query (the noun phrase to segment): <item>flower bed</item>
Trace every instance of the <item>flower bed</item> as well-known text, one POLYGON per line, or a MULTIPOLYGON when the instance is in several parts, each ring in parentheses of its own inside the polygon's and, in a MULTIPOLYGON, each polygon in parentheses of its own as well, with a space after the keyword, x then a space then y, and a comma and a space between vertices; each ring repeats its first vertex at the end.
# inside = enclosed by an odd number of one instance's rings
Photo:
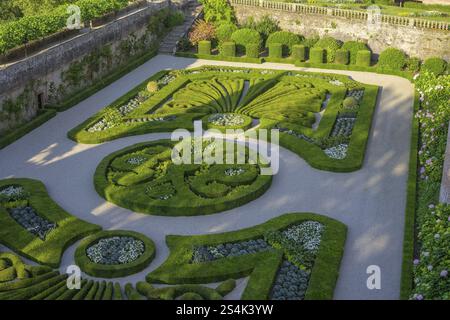
MULTIPOLYGON (((97 192, 111 202, 134 211, 159 215, 197 215, 214 213, 240 206, 255 199, 264 193, 270 186, 272 179, 272 175, 261 175, 262 164, 240 164, 236 165, 218 164, 186 164, 174 165, 171 158, 173 149, 176 143, 168 140, 160 140, 149 143, 141 143, 116 152, 105 158, 97 168, 94 181, 97 192)), ((204 142, 204 151, 213 144, 204 142)), ((246 149, 246 161, 250 150, 246 149)), ((226 150, 231 148, 223 148, 224 158, 226 150)))
POLYGON ((28 207, 23 207, 13 208, 9 210, 11 217, 19 224, 28 231, 33 234, 37 236, 42 240, 45 240, 47 234, 57 227, 56 223, 51 222, 44 218, 38 215, 36 211, 32 207, 26 206, 28 207))
POLYGON ((221 281, 232 278, 237 279, 250 276, 241 299, 332 299, 334 287, 345 240, 346 229, 344 225, 332 219, 320 215, 305 213, 286 214, 250 228, 225 233, 195 236, 168 236, 166 240, 171 252, 167 260, 145 278, 148 282, 173 284, 188 283, 207 283, 221 281))
POLYGON ((442 174, 447 137, 447 130, 450 119, 450 111, 448 104, 450 97, 450 76, 448 75, 438 77, 428 72, 423 72, 414 79, 418 93, 420 93, 421 109, 415 114, 419 121, 420 142, 418 155, 419 163, 418 192, 416 217, 417 239, 416 243, 415 260, 410 262, 414 265, 414 283, 411 298, 419 300, 425 299, 430 300, 435 299, 450 300, 450 278, 448 274, 450 257, 449 251, 450 245, 450 206, 446 204, 438 204, 439 193, 442 174))
POLYGON ((122 277, 139 272, 148 266, 153 259, 155 254, 155 247, 153 241, 143 235, 136 232, 117 230, 113 231, 101 231, 83 240, 78 247, 75 253, 75 260, 77 265, 86 273, 92 276, 107 278, 122 277))
MULTIPOLYGON (((198 68, 183 70, 165 71, 152 77, 152 92, 149 98, 138 105, 134 100, 140 91, 147 90, 147 81, 117 101, 69 132, 69 137, 81 143, 99 143, 127 136, 155 132, 167 132, 182 128, 193 131, 193 122, 199 119, 203 121, 204 129, 247 129, 251 127, 254 119, 258 120, 256 131, 260 129, 282 128, 280 138, 280 145, 298 154, 314 167, 324 170, 344 172, 357 170, 362 164, 373 111, 377 97, 377 87, 362 84, 352 80, 348 76, 305 72, 238 68, 219 66, 205 66, 198 68), (340 110, 344 99, 350 97, 358 101, 356 110, 363 119, 356 127, 357 135, 347 127, 348 140, 346 144, 353 145, 349 150, 345 161, 336 161, 323 152, 322 140, 329 137, 339 112, 349 110, 340 110), (130 103, 132 112, 125 114, 119 110, 127 110, 130 103), (321 121, 317 122, 317 114, 321 115, 321 121)), ((329 147, 336 147, 338 143, 329 147)))
POLYGON ((63 252, 69 246, 80 239, 94 232, 100 231, 100 227, 81 220, 67 213, 48 196, 45 186, 39 181, 28 179, 7 179, 0 181, 0 222, 0 242, 8 248, 33 261, 56 268, 59 266, 63 252))

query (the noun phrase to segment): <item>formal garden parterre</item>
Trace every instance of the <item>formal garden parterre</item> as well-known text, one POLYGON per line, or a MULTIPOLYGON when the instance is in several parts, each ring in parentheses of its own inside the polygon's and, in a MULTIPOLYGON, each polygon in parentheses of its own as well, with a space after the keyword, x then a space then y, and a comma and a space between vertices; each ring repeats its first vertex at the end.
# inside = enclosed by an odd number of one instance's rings
POLYGON ((280 145, 300 155, 313 167, 324 170, 343 172, 353 171, 361 168, 378 92, 378 87, 356 82, 345 76, 326 74, 314 74, 300 72, 205 66, 201 68, 160 72, 69 132, 69 138, 82 143, 98 143, 126 136, 154 132, 169 132, 179 128, 193 130, 193 120, 203 120, 205 128, 220 129, 280 129, 280 145))

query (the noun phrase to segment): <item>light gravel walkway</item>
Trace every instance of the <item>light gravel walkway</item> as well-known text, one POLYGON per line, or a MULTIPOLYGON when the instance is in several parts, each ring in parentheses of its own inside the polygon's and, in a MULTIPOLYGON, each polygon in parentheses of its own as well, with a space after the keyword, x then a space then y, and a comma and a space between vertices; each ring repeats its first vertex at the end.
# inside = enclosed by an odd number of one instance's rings
MULTIPOLYGON (((313 169, 294 153, 282 148, 280 152, 280 170, 271 187, 263 196, 244 206, 218 214, 192 217, 167 217, 138 214, 106 202, 95 191, 93 185, 93 174, 98 163, 108 154, 135 143, 169 137, 169 134, 151 134, 124 138, 98 145, 77 144, 66 137, 66 132, 134 87, 154 73, 165 68, 179 68, 196 67, 207 64, 326 72, 316 69, 296 68, 290 65, 268 63, 260 65, 199 60, 160 55, 71 109, 60 114, 13 144, 0 151, 0 179, 12 177, 27 177, 41 180, 47 186, 50 196, 66 210, 80 218, 100 225, 107 229, 121 229, 139 231, 156 241, 157 257, 147 269, 135 275, 119 280, 123 283, 143 280, 145 275, 163 262, 169 254, 164 239, 167 234, 189 235, 230 231, 256 225, 287 212, 314 212, 340 220, 348 226, 348 235, 339 278, 335 292, 335 299, 395 299, 399 298, 405 205, 413 95, 412 85, 406 80, 398 77, 358 72, 328 71, 348 75, 358 81, 383 86, 381 98, 376 111, 363 169, 353 173, 332 173, 313 169), (381 269, 381 290, 368 290, 366 286, 366 268, 370 265, 378 265, 381 269)), ((74 245, 65 252, 61 270, 73 262, 74 245)))

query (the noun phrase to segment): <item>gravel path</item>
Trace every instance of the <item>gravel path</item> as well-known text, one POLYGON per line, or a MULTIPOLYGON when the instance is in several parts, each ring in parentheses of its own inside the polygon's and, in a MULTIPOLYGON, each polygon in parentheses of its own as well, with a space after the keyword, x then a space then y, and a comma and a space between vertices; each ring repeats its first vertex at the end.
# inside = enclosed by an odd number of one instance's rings
MULTIPOLYGON (((181 68, 196 67, 207 64, 327 72, 323 70, 298 68, 289 65, 268 63, 261 65, 199 60, 159 55, 114 83, 69 110, 62 113, 11 145, 0 151, 0 178, 21 177, 39 179, 47 186, 50 196, 66 210, 80 218, 100 225, 107 229, 121 229, 139 231, 153 239, 157 247, 157 257, 146 270, 130 277, 119 279, 120 283, 142 281, 145 275, 163 262, 169 253, 163 238, 168 234, 190 235, 230 231, 256 225, 287 212, 314 212, 335 218, 346 224, 349 230, 339 278, 335 292, 335 299, 395 299, 399 298, 404 220, 413 98, 413 87, 407 80, 397 77, 367 73, 329 70, 330 73, 346 74, 358 81, 382 86, 381 97, 376 111, 363 169, 353 173, 331 173, 313 169, 294 153, 282 148, 280 152, 280 169, 271 187, 263 196, 244 206, 218 214, 193 217, 166 217, 138 214, 105 202, 94 190, 92 179, 96 166, 108 154, 135 143, 169 137, 169 134, 151 134, 125 138, 98 145, 77 144, 65 137, 69 130, 140 83, 154 73, 165 68, 181 68), (381 290, 369 290, 366 286, 366 268, 370 265, 378 265, 381 269, 381 290)), ((61 270, 73 262, 74 244, 64 253, 61 270)))

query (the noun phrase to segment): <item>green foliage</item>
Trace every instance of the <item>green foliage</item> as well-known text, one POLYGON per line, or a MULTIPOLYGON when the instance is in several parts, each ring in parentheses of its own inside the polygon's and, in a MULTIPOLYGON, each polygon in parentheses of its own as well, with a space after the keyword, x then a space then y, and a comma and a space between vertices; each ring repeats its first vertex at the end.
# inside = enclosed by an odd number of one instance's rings
POLYGON ((223 42, 221 48, 222 46, 221 54, 224 56, 228 57, 232 57, 236 56, 236 46, 234 42, 230 41, 228 42, 223 42))
POLYGON ((292 47, 295 45, 299 44, 301 41, 301 37, 296 34, 290 32, 284 31, 278 31, 269 35, 266 42, 266 47, 270 47, 270 44, 274 44, 277 43, 282 45, 282 54, 283 56, 287 56, 291 54, 292 52, 292 47))
POLYGON ((263 42, 267 42, 266 41, 270 34, 271 34, 280 30, 281 30, 276 20, 271 18, 270 15, 264 15, 260 20, 256 21, 255 21, 253 17, 248 18, 245 22, 243 26, 243 28, 249 28, 255 30, 261 35, 262 39, 263 42))
POLYGON ((268 45, 269 51, 269 57, 274 58, 282 58, 283 52, 283 48, 282 44, 278 43, 272 43, 268 45))
POLYGON ((236 286, 236 280, 232 279, 228 279, 220 284, 216 289, 217 292, 224 297, 225 296, 234 290, 236 286))
POLYGON ((307 57, 307 53, 306 51, 307 49, 308 48, 303 45, 294 45, 292 48, 292 58, 293 58, 300 61, 306 61, 307 57))
POLYGON ((258 44, 254 43, 252 43, 245 45, 246 55, 249 58, 257 58, 259 57, 259 53, 260 49, 258 44))
POLYGON ((356 98, 352 97, 348 97, 343 100, 343 107, 346 109, 354 109, 358 104, 358 102, 356 98))
MULTIPOLYGON (((197 215, 214 213, 239 206, 253 200, 263 194, 270 187, 272 176, 259 174, 260 165, 249 165, 245 164, 237 165, 240 169, 245 170, 243 174, 232 176, 226 174, 226 170, 237 167, 225 164, 197 165, 182 164, 178 165, 171 162, 171 154, 175 143, 168 140, 161 140, 153 142, 134 145, 114 153, 105 158, 97 168, 94 180, 97 192, 107 200, 138 212, 161 215, 197 215), (130 164, 129 159, 140 158, 140 164, 130 164), (182 175, 185 179, 179 179, 182 175)), ((233 156, 233 151, 228 147, 220 157, 233 156)), ((184 152, 186 147, 177 146, 184 152)), ((249 155, 247 149, 246 153, 247 161, 249 155)), ((204 149, 208 145, 205 141, 204 149)))
POLYGON ((185 284, 173 286, 156 288, 150 284, 146 282, 141 282, 136 283, 136 289, 139 293, 145 297, 150 300, 218 300, 222 300, 222 296, 218 289, 213 289, 205 286, 193 284, 185 284))
POLYGON ((124 277, 138 272, 149 266, 155 255, 155 246, 152 240, 141 234, 133 231, 113 230, 115 231, 102 231, 94 234, 82 240, 75 252, 75 261, 82 271, 89 275, 104 278, 109 278, 124 277), (140 240, 144 243, 145 250, 144 253, 135 260, 129 263, 113 265, 107 264, 99 264, 92 261, 89 258, 86 254, 86 250, 100 240, 106 238, 115 237, 113 236, 125 237, 129 237, 140 240))
POLYGON ((368 50, 361 50, 357 52, 356 57, 356 63, 354 63, 358 66, 365 67, 370 67, 371 63, 371 52, 368 50))
POLYGON ((256 31, 248 28, 244 28, 237 30, 232 34, 231 38, 236 44, 237 51, 240 53, 244 53, 245 49, 245 46, 249 44, 257 44, 259 48, 260 46, 261 48, 261 38, 260 34, 256 31))
POLYGON ((4 202, 0 203, 0 222, 3 227, 0 231, 0 242, 11 249, 32 260, 42 264, 58 268, 62 254, 66 247, 83 237, 100 229, 98 226, 80 220, 70 215, 57 205, 48 195, 44 185, 39 181, 27 179, 7 179, 5 180, 0 180, 0 188, 10 185, 17 185, 23 187, 25 191, 29 196, 25 202, 21 201, 17 202, 4 202), (47 234, 44 240, 31 233, 16 222, 9 213, 7 209, 19 206, 30 206, 42 217, 57 224, 57 227, 47 234))
POLYGON ((313 48, 321 48, 325 50, 325 56, 326 56, 324 60, 328 63, 330 63, 334 62, 335 58, 336 52, 339 48, 341 48, 342 44, 340 41, 328 36, 322 38, 316 42, 313 48))
MULTIPOLYGON (((66 10, 67 5, 63 5, 43 14, 34 16, 26 16, 19 19, 5 23, 0 25, 0 55, 8 50, 26 43, 46 36, 61 30, 66 26, 66 22, 69 15, 66 10)), ((79 0, 73 3, 80 7, 82 15, 82 21, 88 21, 99 17, 105 14, 122 8, 128 5, 128 0, 79 0)))
POLYGON ((395 70, 402 70, 404 67, 406 63, 406 57, 403 51, 392 47, 386 49, 382 51, 379 57, 377 66, 382 69, 395 70))
POLYGON ((203 40, 198 42, 198 53, 201 54, 211 54, 211 41, 205 40, 203 40))
POLYGON ((232 22, 235 20, 234 13, 232 8, 226 0, 198 0, 203 5, 204 17, 207 22, 217 23, 226 22, 232 22))
POLYGON ((230 22, 224 22, 222 23, 216 27, 216 37, 219 43, 219 45, 224 42, 227 42, 231 41, 231 37, 232 35, 238 28, 234 23, 230 22))
MULTIPOLYGON (((146 276, 148 282, 173 284, 186 283, 205 283, 245 277, 250 277, 246 288, 241 299, 268 299, 279 265, 284 256, 280 250, 269 250, 258 253, 224 258, 202 263, 192 263, 193 248, 200 246, 216 246, 220 244, 232 243, 263 238, 264 234, 271 230, 282 230, 305 221, 317 221, 325 226, 318 254, 315 261, 305 299, 332 299, 334 288, 337 278, 346 235, 346 227, 339 222, 326 217, 308 213, 293 213, 283 215, 256 226, 238 231, 216 234, 196 236, 167 236, 166 241, 171 253, 168 258, 160 267, 146 276)), ((226 283, 227 289, 224 293, 230 290, 232 283, 227 281, 218 287, 223 291, 226 283)))
POLYGON ((349 51, 346 49, 338 49, 336 52, 335 62, 339 64, 341 64, 345 65, 349 64, 349 51))
POLYGON ((415 57, 411 57, 406 60, 406 64, 405 69, 410 72, 415 73, 419 71, 420 69, 421 64, 421 60, 420 59, 415 57))
POLYGON ((421 68, 422 71, 427 71, 432 73, 438 76, 444 74, 447 68, 447 63, 444 59, 437 57, 433 57, 425 60, 421 68))
POLYGON ((130 300, 145 300, 145 298, 141 295, 139 293, 133 286, 131 283, 127 283, 125 286, 125 293, 129 301, 130 300))
POLYGON ((183 12, 179 11, 175 11, 167 16, 167 20, 165 24, 166 28, 172 28, 176 26, 181 25, 184 23, 185 16, 184 16, 183 12))
POLYGON ((313 63, 323 63, 325 62, 324 55, 325 50, 323 48, 319 48, 315 47, 310 49, 310 62, 313 63))
POLYGON ((357 62, 357 55, 359 51, 365 50, 369 50, 368 46, 365 43, 357 41, 348 41, 343 44, 342 49, 345 49, 349 51, 350 60, 350 64, 356 64, 357 62))

